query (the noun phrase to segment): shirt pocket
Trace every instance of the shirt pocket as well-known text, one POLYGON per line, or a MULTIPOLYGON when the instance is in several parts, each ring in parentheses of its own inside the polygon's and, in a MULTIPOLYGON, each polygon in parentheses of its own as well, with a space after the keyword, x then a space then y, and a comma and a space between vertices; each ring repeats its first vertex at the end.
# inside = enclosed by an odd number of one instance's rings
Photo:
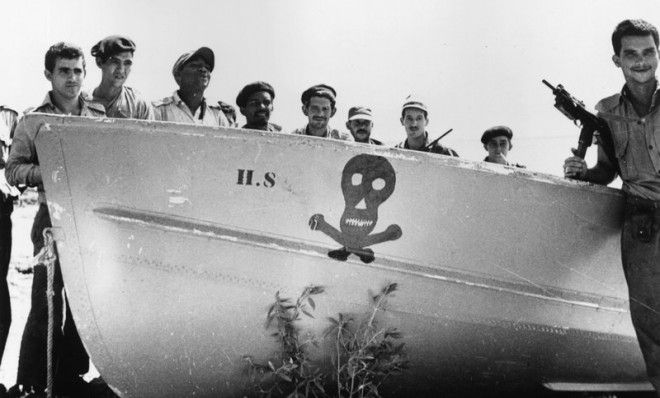
POLYGON ((632 153, 632 149, 630 144, 632 131, 626 125, 626 123, 621 123, 623 128, 619 130, 614 136, 615 146, 615 152, 621 173, 621 177, 624 181, 635 177, 638 175, 638 171, 634 161, 634 156, 632 153))

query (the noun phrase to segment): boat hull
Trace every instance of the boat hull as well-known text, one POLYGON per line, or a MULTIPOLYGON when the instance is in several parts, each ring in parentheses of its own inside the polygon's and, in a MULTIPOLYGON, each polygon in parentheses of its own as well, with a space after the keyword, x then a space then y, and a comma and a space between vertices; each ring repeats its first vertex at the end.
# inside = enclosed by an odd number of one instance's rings
MULTIPOLYGON (((278 348, 264 325, 267 309, 277 291, 284 297, 295 297, 307 285, 324 285, 327 291, 317 299, 316 319, 302 321, 303 329, 322 335, 328 315, 361 313, 368 309, 369 293, 395 281, 400 287, 379 319, 380 325, 397 327, 403 334, 412 367, 387 389, 394 395, 424 394, 462 388, 525 389, 542 384, 555 389, 589 388, 646 389, 643 363, 630 321, 625 281, 620 265, 619 240, 622 200, 618 191, 511 168, 435 155, 291 135, 230 129, 217 129, 169 123, 30 115, 23 121, 39 131, 35 139, 67 291, 76 323, 94 362, 106 380, 125 396, 241 396, 248 386, 243 355, 266 361, 278 348), (346 262, 336 259, 339 248, 346 247, 346 262)), ((331 348, 325 346, 313 356, 328 366, 331 348)))

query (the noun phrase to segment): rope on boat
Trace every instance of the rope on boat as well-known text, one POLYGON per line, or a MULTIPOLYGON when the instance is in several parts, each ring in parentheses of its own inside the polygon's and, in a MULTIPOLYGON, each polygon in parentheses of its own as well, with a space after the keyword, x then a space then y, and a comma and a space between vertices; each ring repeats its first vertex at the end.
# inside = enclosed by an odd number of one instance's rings
POLYGON ((55 251, 55 245, 51 228, 45 228, 43 232, 44 242, 44 246, 37 256, 38 262, 46 266, 47 278, 47 287, 46 291, 48 315, 47 336, 47 369, 46 392, 47 398, 53 398, 53 356, 53 342, 54 320, 54 277, 55 271, 54 266, 57 259, 55 251))

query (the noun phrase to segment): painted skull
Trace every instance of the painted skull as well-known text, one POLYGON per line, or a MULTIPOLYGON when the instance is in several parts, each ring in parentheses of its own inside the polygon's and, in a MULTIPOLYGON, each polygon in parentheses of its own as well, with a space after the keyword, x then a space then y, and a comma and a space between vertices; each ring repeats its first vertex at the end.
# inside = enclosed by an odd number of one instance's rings
POLYGON ((365 154, 360 154, 349 160, 343 169, 341 185, 345 203, 345 208, 340 221, 340 228, 342 232, 356 239, 360 239, 367 236, 375 228, 378 218, 378 208, 394 191, 396 179, 395 172, 388 160, 383 157, 365 154))

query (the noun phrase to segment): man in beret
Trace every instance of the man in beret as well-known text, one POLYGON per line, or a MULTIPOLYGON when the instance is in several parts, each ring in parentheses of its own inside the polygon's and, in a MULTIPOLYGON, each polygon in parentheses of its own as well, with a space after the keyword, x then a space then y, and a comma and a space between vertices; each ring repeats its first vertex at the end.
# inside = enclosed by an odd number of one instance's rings
POLYGON ((236 103, 239 107, 240 111, 245 117, 247 123, 241 128, 277 132, 281 132, 282 128, 278 125, 269 122, 270 115, 273 110, 273 102, 275 95, 273 87, 269 84, 265 82, 258 81, 246 85, 239 93, 236 99, 236 103))
POLYGON ((311 87, 303 92, 301 97, 303 114, 308 117, 308 124, 304 127, 294 130, 292 134, 306 135, 352 141, 352 137, 348 134, 329 127, 329 120, 336 112, 336 91, 330 86, 324 84, 320 84, 311 87))
POLYGON ((382 142, 379 141, 370 137, 373 126, 373 121, 372 112, 370 108, 359 106, 349 108, 347 123, 346 121, 346 126, 356 142, 378 145, 382 145, 382 142))
POLYGON ((506 126, 495 126, 486 130, 481 137, 481 141, 488 155, 483 161, 524 168, 524 166, 517 164, 509 163, 507 159, 508 154, 512 147, 511 141, 513 134, 511 129, 506 126))
POLYGON ((204 93, 210 82, 211 74, 214 68, 214 52, 206 46, 199 49, 182 54, 173 65, 172 73, 179 89, 170 96, 153 103, 156 120, 169 121, 210 126, 230 127, 229 122, 219 106, 208 105, 204 93))
POLYGON ((444 155, 458 157, 457 152, 450 148, 440 145, 437 140, 429 143, 429 135, 426 129, 429 121, 427 108, 424 103, 408 95, 402 107, 402 115, 400 120, 405 129, 407 136, 406 140, 396 145, 396 148, 400 148, 426 152, 430 152, 444 155))
POLYGON ((103 105, 106 110, 106 116, 113 118, 128 118, 154 120, 154 114, 150 103, 143 99, 137 91, 124 85, 130 73, 133 62, 133 57, 136 46, 131 39, 120 36, 110 36, 103 39, 91 48, 91 53, 95 58, 96 64, 102 71, 101 84, 93 90, 93 100, 103 105))

